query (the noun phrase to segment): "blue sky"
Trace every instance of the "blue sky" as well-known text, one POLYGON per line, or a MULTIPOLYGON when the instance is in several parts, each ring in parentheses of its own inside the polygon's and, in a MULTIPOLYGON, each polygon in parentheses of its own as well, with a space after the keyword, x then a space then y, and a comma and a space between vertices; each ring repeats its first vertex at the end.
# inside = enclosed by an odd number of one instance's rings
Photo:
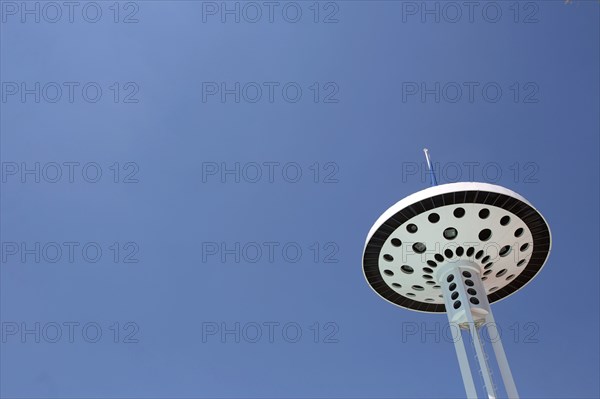
POLYGON ((0 396, 10 398, 154 397, 291 398, 363 398, 462 397, 464 393, 452 342, 443 337, 446 316, 415 313, 388 304, 371 291, 362 275, 361 258, 366 234, 381 212, 400 199, 429 185, 424 177, 422 147, 428 147, 438 167, 440 184, 464 179, 496 183, 516 191, 533 203, 547 219, 553 233, 553 250, 545 269, 525 289, 493 306, 519 392, 523 398, 594 398, 599 396, 599 266, 599 5, 597 1, 476 2, 471 10, 457 2, 346 1, 253 3, 184 1, 79 2, 70 7, 61 3, 1 1, 0 50, 1 264, 0 273, 0 396))

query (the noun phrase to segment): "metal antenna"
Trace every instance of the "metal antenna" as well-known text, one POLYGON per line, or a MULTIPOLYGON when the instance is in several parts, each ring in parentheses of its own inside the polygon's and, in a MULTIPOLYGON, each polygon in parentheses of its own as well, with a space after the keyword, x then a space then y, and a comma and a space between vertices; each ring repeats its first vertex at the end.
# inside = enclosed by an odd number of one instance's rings
POLYGON ((413 194, 398 202, 381 215, 368 233, 363 254, 363 272, 371 288, 385 300, 400 307, 419 312, 446 313, 450 327, 470 335, 476 355, 474 363, 469 361, 463 339, 453 339, 467 398, 483 397, 494 398, 499 396, 513 398, 519 396, 495 322, 490 304, 499 301, 521 289, 539 273, 548 258, 551 247, 551 236, 549 227, 541 214, 523 196, 503 187, 485 183, 456 183, 437 185, 427 150, 424 150, 432 175, 432 186, 413 194), (486 353, 481 333, 484 329, 497 339, 490 340, 493 351, 486 353), (473 376, 478 370, 483 378, 484 387, 476 387, 473 376), (493 364, 500 372, 500 376, 494 375, 493 364))
POLYGON ((430 175, 431 179, 431 186, 437 186, 437 181, 434 170, 433 165, 430 158, 429 152, 427 148, 423 149, 425 155, 430 175))

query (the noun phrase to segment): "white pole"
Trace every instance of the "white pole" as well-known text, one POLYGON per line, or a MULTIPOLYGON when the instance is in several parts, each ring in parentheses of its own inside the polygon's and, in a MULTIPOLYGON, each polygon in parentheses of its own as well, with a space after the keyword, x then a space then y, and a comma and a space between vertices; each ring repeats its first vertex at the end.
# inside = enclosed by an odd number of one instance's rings
POLYGON ((459 363, 461 373, 466 393, 468 399, 477 399, 477 394, 475 386, 470 368, 469 362, 464 345, 461 331, 459 325, 451 322, 450 325, 456 326, 459 336, 454 338, 454 343, 459 363))
MULTIPOLYGON (((517 390, 502 343, 500 337, 500 335, 497 330, 497 339, 491 339, 494 352, 502 378, 508 397, 512 399, 518 399, 519 397, 517 390)), ((489 332, 489 327, 492 326, 497 327, 490 308, 489 314, 486 319, 486 325, 489 332)))

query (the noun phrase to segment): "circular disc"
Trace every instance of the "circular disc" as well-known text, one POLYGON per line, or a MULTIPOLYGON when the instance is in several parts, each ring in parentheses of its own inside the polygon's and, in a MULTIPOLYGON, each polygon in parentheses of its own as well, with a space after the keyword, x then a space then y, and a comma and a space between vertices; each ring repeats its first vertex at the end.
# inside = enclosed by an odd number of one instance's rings
POLYGON ((479 266, 485 288, 490 304, 514 293, 530 281, 539 271, 545 263, 551 249, 551 237, 549 227, 540 213, 525 199, 512 191, 500 186, 484 183, 453 183, 431 187, 411 195, 392 206, 380 217, 371 229, 367 238, 363 256, 363 271, 370 286, 383 298, 401 307, 424 312, 446 312, 440 286, 434 277, 436 269, 449 262, 469 261, 479 266))

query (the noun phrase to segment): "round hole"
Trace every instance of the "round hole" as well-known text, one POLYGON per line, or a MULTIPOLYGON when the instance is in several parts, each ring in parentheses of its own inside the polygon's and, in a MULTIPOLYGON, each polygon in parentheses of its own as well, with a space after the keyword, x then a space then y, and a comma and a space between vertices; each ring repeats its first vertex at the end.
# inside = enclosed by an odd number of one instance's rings
POLYGON ((477 293, 475 289, 473 288, 468 288, 467 290, 468 294, 472 295, 476 295, 477 293))
POLYGON ((507 269, 503 269, 501 270, 496 273, 496 277, 500 277, 507 273, 507 269))
POLYGON ((429 273, 427 274, 433 273, 433 269, 426 267, 425 266, 422 270, 424 271, 422 272, 429 273))
POLYGON ((408 224, 406 227, 407 231, 410 233, 416 233, 418 229, 416 225, 414 224, 408 224))
POLYGON ((509 254, 511 249, 510 245, 505 245, 500 249, 499 254, 500 257, 505 257, 509 254))
POLYGON ((384 254, 383 258, 387 261, 390 262, 394 260, 393 256, 389 254, 384 254))
POLYGON ((465 214, 465 210, 461 207, 457 207, 453 212, 454 216, 457 218, 462 218, 465 214))
POLYGON ((481 241, 485 241, 489 240, 492 234, 491 230, 489 229, 482 229, 479 234, 479 238, 481 241))
POLYGON ((454 300, 456 300, 458 298, 459 294, 458 292, 453 292, 451 295, 451 299, 454 300))
POLYGON ((411 266, 406 265, 402 265, 404 266, 401 266, 401 270, 405 273, 407 274, 411 274, 415 271, 414 270, 411 266))
POLYGON ((512 279, 516 276, 513 274, 512 274, 506 277, 506 279, 507 281, 512 279))
POLYGON ((526 259, 521 259, 523 260, 520 260, 517 264, 518 267, 522 266, 524 263, 525 265, 526 259))
POLYGON ((444 257, 440 254, 435 254, 434 257, 438 262, 442 262, 444 261, 444 257))
POLYGON ((432 223, 437 223, 440 219, 440 218, 439 214, 435 213, 431 213, 428 217, 428 220, 432 223))
POLYGON ((488 255, 486 256, 485 257, 481 259, 481 263, 486 263, 490 258, 490 256, 488 255))
POLYGON ((493 266, 493 262, 491 262, 487 264, 484 266, 484 269, 489 269, 493 266))
POLYGON ((385 269, 387 270, 384 270, 384 273, 388 276, 392 276, 394 275, 393 271, 389 270, 385 269))
POLYGON ((463 247, 458 247, 455 251, 456 255, 460 257, 461 256, 464 254, 464 250, 463 247))
POLYGON ((489 292, 497 291, 496 290, 500 287, 494 287, 490 288, 489 292))
POLYGON ((475 297, 471 297, 469 300, 471 303, 476 305, 479 304, 479 300, 475 297))
POLYGON ((466 252, 466 254, 469 258, 470 257, 473 255, 475 249, 473 247, 469 247, 466 252))
POLYGON ((454 291, 455 290, 457 285, 455 284, 457 283, 451 283, 448 288, 449 288, 450 291, 454 291))
POLYGON ((454 309, 456 309, 460 308, 461 304, 461 302, 459 301, 455 301, 453 305, 454 309))
POLYGON ((397 238, 393 238, 391 241, 391 244, 396 247, 398 247, 402 245, 402 244, 401 240, 397 238))
POLYGON ((479 211, 479 216, 481 219, 485 219, 489 216, 490 212, 489 209, 485 208, 479 211))
POLYGON ((454 280, 454 276, 455 275, 452 274, 448 275, 447 280, 447 282, 452 282, 454 280))
POLYGON ((474 284, 474 282, 472 280, 468 279, 466 280, 465 281, 465 285, 470 286, 468 287, 472 287, 474 284))
POLYGON ((523 228, 519 228, 515 230, 514 236, 518 238, 519 237, 521 237, 524 231, 524 229, 523 228))
POLYGON ((424 243, 420 242, 417 242, 412 245, 414 252, 420 254, 425 252, 426 251, 426 247, 424 243))
POLYGON ((430 275, 424 274, 426 275, 422 275, 423 278, 427 280, 429 280, 433 278, 431 275, 430 275))
POLYGON ((500 224, 503 226, 505 226, 509 224, 511 219, 510 220, 510 216, 506 215, 507 216, 503 216, 500 220, 500 224))
POLYGON ((452 250, 448 249, 447 248, 444 252, 444 254, 446 257, 447 258, 451 258, 453 257, 453 253, 452 250))
POLYGON ((407 295, 405 296, 413 297, 417 296, 413 293, 409 292, 405 294, 407 295))
POLYGON ((486 276, 490 274, 491 272, 492 274, 492 270, 488 270, 484 271, 483 275, 486 276))
POLYGON ((424 289, 425 288, 419 285, 413 285, 411 288, 416 291, 423 291, 424 289))
POLYGON ((472 276, 470 272, 468 271, 463 271, 462 274, 464 277, 469 278, 472 276))
POLYGON ((530 244, 526 243, 524 244, 520 247, 520 251, 523 252, 528 249, 529 245, 530 244))
POLYGON ((483 255, 484 254, 483 250, 481 250, 477 252, 475 256, 476 259, 480 259, 483 255))
POLYGON ((435 300, 431 298, 426 298, 425 301, 428 302, 432 302, 435 300))
POLYGON ((397 283, 392 283, 392 286, 399 288, 403 287, 400 285, 402 284, 397 283))
POLYGON ((457 237, 458 233, 456 229, 452 227, 451 227, 444 229, 443 234, 444 238, 451 240, 455 239, 457 237))
POLYGON ((436 267, 437 265, 434 261, 430 260, 429 261, 428 259, 427 264, 432 267, 436 267))

